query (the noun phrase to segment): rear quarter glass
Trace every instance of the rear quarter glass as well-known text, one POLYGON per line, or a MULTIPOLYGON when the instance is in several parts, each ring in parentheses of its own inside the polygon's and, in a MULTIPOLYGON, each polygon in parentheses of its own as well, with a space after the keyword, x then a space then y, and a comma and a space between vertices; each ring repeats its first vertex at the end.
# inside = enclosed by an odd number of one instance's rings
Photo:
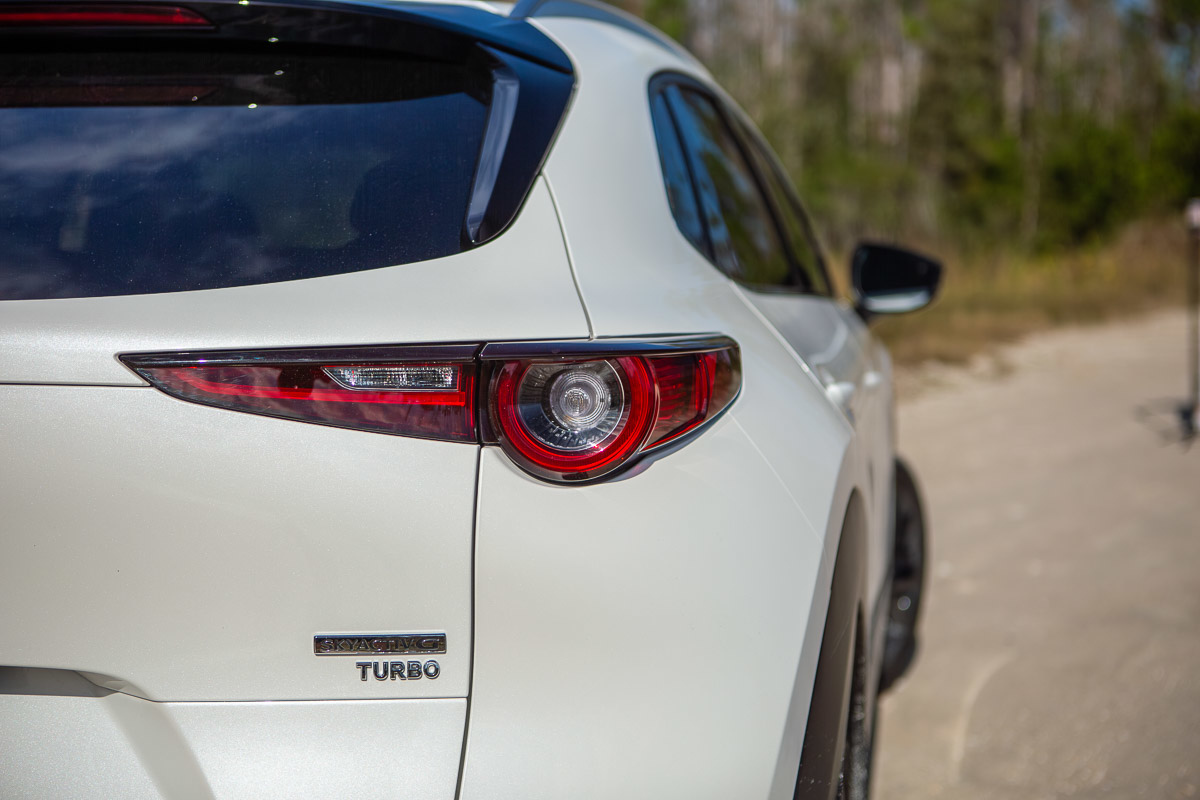
POLYGON ((0 58, 0 299, 68 298, 187 291, 284 281, 357 271, 454 255, 468 245, 463 233, 474 173, 487 122, 492 81, 487 62, 475 57, 456 62, 342 48, 210 47, 174 42, 158 51, 70 46, 59 51, 13 52, 0 58))

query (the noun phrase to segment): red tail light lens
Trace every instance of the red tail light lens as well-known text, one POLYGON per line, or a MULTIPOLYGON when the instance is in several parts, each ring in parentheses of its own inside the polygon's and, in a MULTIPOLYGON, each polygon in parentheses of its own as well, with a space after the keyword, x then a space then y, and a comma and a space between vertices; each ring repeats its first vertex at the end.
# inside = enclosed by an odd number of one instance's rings
POLYGON ((627 358, 541 363, 522 360, 505 362, 492 378, 492 413, 502 446, 518 464, 539 477, 554 479, 587 479, 611 471, 641 449, 651 430, 657 403, 653 378, 643 359, 627 358))
MULTIPOLYGON (((741 387, 740 354, 732 340, 720 339, 676 341, 659 351, 647 342, 622 344, 597 341, 577 348, 585 352, 573 355, 569 346, 548 346, 554 352, 548 358, 510 359, 495 362, 490 382, 490 418, 495 438, 515 463, 539 478, 564 482, 592 481, 619 469, 637 456, 676 441, 712 420, 731 404, 741 387), (587 350, 603 355, 611 347, 612 358, 586 357, 587 350)), ((505 356, 513 346, 485 348, 484 355, 505 356)))
POLYGON ((122 360, 154 386, 178 398, 219 408, 368 431, 453 441, 499 444, 517 465, 539 478, 561 482, 591 481, 613 473, 641 454, 672 443, 710 422, 733 402, 741 386, 740 359, 736 344, 722 336, 694 339, 520 344, 371 348, 348 350, 261 351, 125 355, 122 360))
POLYGON ((142 27, 147 26, 164 27, 212 27, 211 22, 199 14, 189 9, 173 6, 130 4, 76 4, 41 3, 0 6, 0 27, 142 27))
POLYGON ((408 436, 466 442, 477 442, 475 383, 477 368, 473 362, 382 364, 231 364, 139 365, 135 356, 125 360, 156 387, 179 398, 226 409, 349 428, 408 436), (355 379, 366 381, 355 387, 355 379), (437 375, 436 385, 429 376, 437 375))
POLYGON ((659 447, 687 434, 724 409, 733 401, 740 386, 740 363, 736 348, 673 357, 659 357, 649 359, 655 382, 659 392, 659 412, 646 449, 659 447))

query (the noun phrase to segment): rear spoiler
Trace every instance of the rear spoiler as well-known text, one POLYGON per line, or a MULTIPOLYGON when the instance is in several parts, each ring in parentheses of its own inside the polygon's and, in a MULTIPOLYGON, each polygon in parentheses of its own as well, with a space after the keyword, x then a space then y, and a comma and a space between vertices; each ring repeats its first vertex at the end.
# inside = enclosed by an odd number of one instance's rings
POLYGON ((76 0, 72 2, 15 2, 0 0, 0 37, 52 33, 56 35, 127 36, 135 31, 174 37, 197 37, 297 44, 320 44, 388 50, 433 57, 453 52, 465 44, 479 43, 569 75, 573 70, 569 58, 551 39, 525 20, 506 17, 474 6, 426 3, 378 3, 360 0, 287 0, 283 2, 232 0, 207 0, 203 2, 128 3, 103 0, 76 0))

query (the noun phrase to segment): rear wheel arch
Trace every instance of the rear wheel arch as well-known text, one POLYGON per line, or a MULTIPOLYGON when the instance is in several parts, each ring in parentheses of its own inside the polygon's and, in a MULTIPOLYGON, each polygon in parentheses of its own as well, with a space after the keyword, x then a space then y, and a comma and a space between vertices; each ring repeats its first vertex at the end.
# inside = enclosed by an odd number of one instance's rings
POLYGON ((830 589, 829 602, 803 742, 794 796, 798 800, 834 799, 837 795, 850 716, 849 711, 856 685, 862 684, 861 667, 865 663, 863 646, 866 636, 863 602, 866 580, 868 526, 865 502, 856 489, 850 495, 844 516, 830 589))

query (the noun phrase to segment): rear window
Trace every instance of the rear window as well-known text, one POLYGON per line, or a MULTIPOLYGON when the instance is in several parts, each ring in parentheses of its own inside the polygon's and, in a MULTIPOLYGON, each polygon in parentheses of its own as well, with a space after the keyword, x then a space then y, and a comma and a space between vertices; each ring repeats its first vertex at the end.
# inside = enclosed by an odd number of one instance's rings
POLYGON ((155 293, 218 288, 324 276, 448 256, 461 251, 474 171, 487 122, 490 73, 467 65, 391 56, 366 57, 341 51, 185 52, 13 54, 0 59, 0 299, 62 298, 155 293))

